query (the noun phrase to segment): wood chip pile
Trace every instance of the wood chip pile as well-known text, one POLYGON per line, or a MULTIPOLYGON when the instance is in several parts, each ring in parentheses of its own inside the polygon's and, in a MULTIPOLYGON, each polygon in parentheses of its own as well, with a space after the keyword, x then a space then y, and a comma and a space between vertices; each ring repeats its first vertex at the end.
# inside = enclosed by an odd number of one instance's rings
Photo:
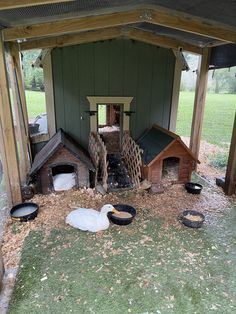
MULTIPOLYGON (((14 222, 9 218, 6 224, 3 245, 3 252, 5 265, 5 269, 17 267, 19 263, 23 241, 30 231, 35 230, 42 230, 45 235, 45 242, 52 229, 62 228, 71 228, 65 224, 65 219, 69 212, 76 207, 80 207, 100 209, 106 203, 116 204, 121 203, 131 205, 137 209, 137 214, 136 219, 143 219, 144 223, 153 217, 160 217, 163 227, 167 228, 174 225, 183 228, 178 220, 179 213, 187 209, 193 209, 211 214, 221 211, 229 205, 229 201, 220 190, 204 189, 201 195, 192 195, 187 193, 182 185, 173 185, 166 188, 163 194, 150 195, 147 191, 139 190, 135 190, 118 193, 110 193, 103 196, 97 193, 92 189, 87 189, 73 190, 46 195, 37 195, 31 200, 39 205, 40 208, 38 216, 35 220, 25 223, 14 222)), ((121 227, 122 232, 126 232, 126 227, 121 227)))

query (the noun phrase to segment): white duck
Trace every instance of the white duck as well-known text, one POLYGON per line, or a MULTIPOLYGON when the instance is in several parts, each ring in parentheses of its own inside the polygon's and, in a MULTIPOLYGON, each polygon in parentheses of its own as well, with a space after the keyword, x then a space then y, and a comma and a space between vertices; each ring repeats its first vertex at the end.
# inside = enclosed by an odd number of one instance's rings
POLYGON ((119 214, 119 210, 118 212, 111 204, 106 204, 101 208, 100 212, 97 211, 93 209, 81 208, 79 208, 70 212, 66 219, 66 223, 67 223, 73 227, 77 228, 81 230, 86 231, 96 232, 108 229, 109 225, 109 220, 107 216, 108 212, 111 212, 119 214))

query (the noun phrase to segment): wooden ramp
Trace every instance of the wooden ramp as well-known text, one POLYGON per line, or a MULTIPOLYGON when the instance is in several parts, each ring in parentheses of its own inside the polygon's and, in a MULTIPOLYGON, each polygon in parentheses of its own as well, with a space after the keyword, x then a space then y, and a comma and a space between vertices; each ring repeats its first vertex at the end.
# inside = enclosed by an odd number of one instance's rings
POLYGON ((108 190, 110 191, 114 191, 126 189, 130 189, 134 187, 134 185, 130 176, 121 154, 120 153, 117 153, 113 154, 109 154, 107 155, 108 165, 108 190))

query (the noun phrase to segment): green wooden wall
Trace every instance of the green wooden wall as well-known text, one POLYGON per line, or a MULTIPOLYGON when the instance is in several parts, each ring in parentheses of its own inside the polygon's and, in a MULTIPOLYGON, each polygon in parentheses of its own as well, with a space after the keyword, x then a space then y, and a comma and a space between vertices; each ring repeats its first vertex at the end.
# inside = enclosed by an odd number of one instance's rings
POLYGON ((169 124, 171 101, 175 62, 175 58, 171 50, 158 47, 135 41, 123 39, 119 39, 78 45, 54 49, 52 53, 56 123, 57 129, 62 128, 85 147, 87 147, 90 128, 90 119, 89 114, 85 112, 89 109, 89 104, 85 96, 133 96, 134 98, 131 104, 131 110, 136 112, 130 117, 130 127, 132 136, 136 139, 148 128, 154 123, 156 123, 164 127, 168 128, 169 124))

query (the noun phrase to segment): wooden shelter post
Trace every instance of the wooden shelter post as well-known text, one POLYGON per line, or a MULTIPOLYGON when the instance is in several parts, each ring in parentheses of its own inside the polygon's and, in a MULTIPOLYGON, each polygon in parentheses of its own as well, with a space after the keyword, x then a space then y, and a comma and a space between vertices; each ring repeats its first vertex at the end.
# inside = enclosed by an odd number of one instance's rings
POLYGON ((235 193, 236 193, 236 112, 235 114, 235 118, 234 123, 232 136, 231 140, 231 144, 229 154, 228 163, 226 173, 225 183, 224 190, 227 195, 231 195, 235 193))
POLYGON ((52 65, 51 56, 51 52, 45 56, 43 64, 44 82, 45 89, 46 107, 47 115, 48 119, 48 129, 49 137, 51 138, 56 132, 55 111, 54 106, 54 102, 53 81, 52 65))
MULTIPOLYGON (((191 134, 190 143, 190 149, 196 158, 198 158, 199 154, 201 136, 202 130, 203 118, 204 114, 205 102, 207 88, 208 74, 210 54, 210 50, 204 47, 202 56, 199 57, 199 62, 197 74, 196 91, 195 90, 194 108, 192 122, 191 134)), ((195 166, 196 168, 196 163, 195 166)))
POLYGON ((24 88, 24 84, 22 74, 21 62, 18 47, 16 43, 12 43, 8 46, 10 47, 10 52, 7 59, 8 63, 8 68, 10 83, 10 85, 12 92, 13 103, 15 115, 15 130, 19 151, 19 163, 20 171, 21 185, 26 184, 27 178, 27 174, 29 173, 31 162, 31 152, 29 139, 28 132, 28 117, 27 113, 25 93, 24 88))
POLYGON ((169 129, 170 131, 175 132, 176 130, 177 114, 178 110, 179 98, 180 89, 181 79, 182 69, 182 65, 178 57, 176 57, 174 75, 173 88, 172 93, 171 112, 170 116, 169 129))
POLYGON ((2 128, 4 149, 6 157, 6 162, 4 172, 7 177, 6 183, 9 184, 8 188, 10 192, 10 201, 13 205, 22 201, 21 193, 20 180, 17 152, 14 131, 14 127, 11 109, 10 95, 9 93, 7 73, 6 69, 5 56, 5 51, 4 44, 2 38, 2 32, 0 35, 0 74, 1 72, 0 81, 0 116, 1 124, 2 128))

